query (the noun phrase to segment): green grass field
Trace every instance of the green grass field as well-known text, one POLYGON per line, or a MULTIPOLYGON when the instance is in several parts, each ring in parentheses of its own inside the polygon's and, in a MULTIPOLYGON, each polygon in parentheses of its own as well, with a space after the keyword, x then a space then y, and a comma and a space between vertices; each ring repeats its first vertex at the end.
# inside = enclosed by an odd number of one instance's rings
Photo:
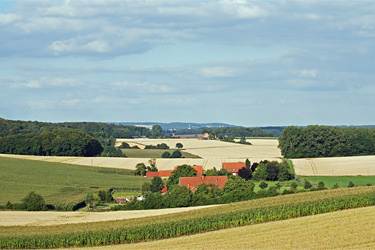
POLYGON ((326 187, 331 188, 337 183, 340 187, 347 187, 349 182, 351 181, 357 186, 365 186, 369 184, 375 186, 375 176, 334 176, 330 177, 312 176, 300 176, 300 179, 306 179, 313 183, 317 183, 321 181, 323 181, 324 182, 326 187))
POLYGON ((116 188, 130 192, 138 191, 145 180, 145 177, 140 177, 132 176, 130 171, 122 170, 83 166, 47 162, 0 157, 0 188, 1 192, 0 199, 0 204, 3 205, 8 201, 13 202, 20 202, 30 191, 34 191, 44 197, 47 203, 55 204, 60 203, 66 204, 83 200, 88 191, 94 192, 99 189, 110 188, 116 188))
MULTIPOLYGON (((164 152, 167 151, 171 154, 176 150, 174 149, 122 149, 122 152, 129 158, 163 158, 161 157, 164 152)), ((181 150, 182 156, 184 158, 200 158, 199 156, 189 153, 183 150, 181 150)))

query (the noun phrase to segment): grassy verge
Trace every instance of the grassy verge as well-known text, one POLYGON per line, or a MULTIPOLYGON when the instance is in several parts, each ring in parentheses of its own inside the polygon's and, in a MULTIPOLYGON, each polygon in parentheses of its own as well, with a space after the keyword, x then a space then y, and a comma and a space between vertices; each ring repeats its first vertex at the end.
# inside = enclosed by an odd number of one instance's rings
POLYGON ((124 190, 140 190, 141 186, 146 179, 142 177, 131 176, 132 172, 124 170, 101 168, 48 162, 0 157, 0 188, 1 192, 0 199, 0 204, 4 205, 8 201, 13 203, 20 202, 30 191, 34 191, 44 197, 47 203, 53 204, 60 203, 65 204, 83 200, 88 191, 95 192, 99 189, 105 189, 114 187, 124 190))
POLYGON ((25 248, 29 247, 38 248, 88 246, 94 246, 136 242, 167 238, 204 232, 215 230, 271 221, 281 220, 304 216, 329 212, 350 208, 362 207, 375 205, 375 187, 358 187, 357 188, 328 190, 281 196, 235 203, 182 213, 138 219, 93 223, 41 227, 0 227, 0 248, 25 248))
MULTIPOLYGON (((176 149, 129 149, 122 149, 122 152, 129 158, 161 158, 162 154, 166 151, 172 154, 176 149)), ((184 158, 200 158, 199 156, 189 153, 183 150, 181 150, 182 156, 184 158)))

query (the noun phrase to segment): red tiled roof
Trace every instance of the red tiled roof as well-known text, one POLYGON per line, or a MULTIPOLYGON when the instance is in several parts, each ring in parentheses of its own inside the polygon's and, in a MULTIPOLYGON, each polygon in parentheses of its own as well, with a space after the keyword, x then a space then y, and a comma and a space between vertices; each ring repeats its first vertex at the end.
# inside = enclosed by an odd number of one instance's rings
POLYGON ((189 188, 191 189, 189 190, 195 191, 196 187, 201 184, 206 183, 204 184, 209 184, 211 183, 219 186, 220 189, 223 188, 223 187, 227 180, 227 176, 203 176, 201 177, 180 177, 179 180, 179 185, 185 186, 189 188))
MULTIPOLYGON (((196 176, 202 176, 203 174, 203 166, 196 166, 194 165, 190 167, 194 168, 197 172, 196 171, 196 176)), ((176 170, 178 166, 177 167, 176 165, 174 169, 176 170)))
POLYGON ((173 170, 160 170, 159 172, 159 176, 162 177, 169 177, 171 175, 172 171, 173 170))
POLYGON ((239 169, 244 168, 242 167, 246 167, 246 163, 244 162, 224 162, 222 166, 225 169, 229 172, 236 173, 238 173, 239 169))
POLYGON ((159 172, 147 172, 146 175, 146 177, 151 178, 156 177, 154 176, 159 176, 159 172))
POLYGON ((165 194, 168 190, 167 186, 165 184, 163 188, 160 192, 163 194, 165 194))

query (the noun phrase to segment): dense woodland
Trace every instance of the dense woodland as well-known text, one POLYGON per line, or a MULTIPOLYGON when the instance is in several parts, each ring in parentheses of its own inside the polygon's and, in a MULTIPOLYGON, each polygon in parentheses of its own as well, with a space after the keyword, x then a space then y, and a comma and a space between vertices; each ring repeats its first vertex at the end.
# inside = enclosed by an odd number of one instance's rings
POLYGON ((279 145, 282 155, 287 158, 302 158, 325 157, 351 156, 364 155, 375 155, 375 128, 339 127, 321 126, 313 125, 305 128, 292 126, 288 127, 283 130, 279 139, 279 145))
POLYGON ((223 136, 236 137, 274 137, 274 135, 273 131, 264 130, 260 128, 256 128, 234 127, 218 127, 220 128, 215 128, 207 129, 209 128, 195 129, 191 129, 179 130, 175 133, 180 135, 189 134, 196 134, 207 133, 212 134, 217 137, 223 136))
POLYGON ((6 136, 0 138, 0 153, 11 154, 30 155, 53 156, 95 156, 99 154, 103 151, 103 148, 97 139, 81 131, 68 129, 53 129, 55 130, 46 131, 39 133, 34 132, 25 134, 21 134, 6 136))

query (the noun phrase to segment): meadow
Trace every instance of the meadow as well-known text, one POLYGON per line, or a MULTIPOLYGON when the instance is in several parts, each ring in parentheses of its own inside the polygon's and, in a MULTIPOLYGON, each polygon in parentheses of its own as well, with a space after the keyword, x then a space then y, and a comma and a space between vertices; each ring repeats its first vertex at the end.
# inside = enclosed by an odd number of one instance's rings
POLYGON ((146 178, 133 176, 131 171, 126 170, 92 167, 49 162, 37 161, 0 157, 0 170, 1 174, 0 179, 0 188, 1 190, 0 203, 2 205, 9 201, 13 203, 21 201, 30 191, 34 191, 44 197, 47 203, 54 204, 64 204, 78 202, 83 200, 89 191, 94 192, 100 189, 105 189, 112 188, 129 191, 140 191, 141 186, 144 182, 146 178))

